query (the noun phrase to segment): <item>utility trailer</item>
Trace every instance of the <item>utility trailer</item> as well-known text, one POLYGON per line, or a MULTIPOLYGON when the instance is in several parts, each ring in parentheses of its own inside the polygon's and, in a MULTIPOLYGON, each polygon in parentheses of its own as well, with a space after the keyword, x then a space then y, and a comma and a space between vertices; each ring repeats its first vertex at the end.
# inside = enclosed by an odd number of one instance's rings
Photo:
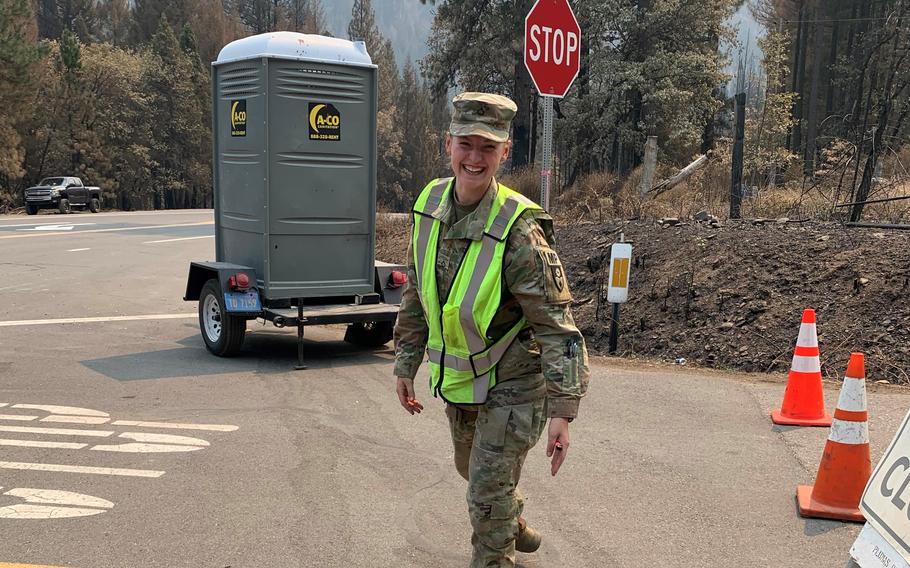
POLYGON ((304 368, 303 335, 305 325, 348 324, 345 340, 359 345, 378 346, 389 342, 407 277, 405 267, 375 261, 377 67, 373 65, 364 43, 289 32, 276 32, 247 37, 226 45, 214 63, 212 77, 216 261, 191 263, 184 300, 198 302, 200 330, 207 349, 224 358, 238 353, 244 340, 247 320, 261 318, 279 327, 297 327, 299 368, 304 368))

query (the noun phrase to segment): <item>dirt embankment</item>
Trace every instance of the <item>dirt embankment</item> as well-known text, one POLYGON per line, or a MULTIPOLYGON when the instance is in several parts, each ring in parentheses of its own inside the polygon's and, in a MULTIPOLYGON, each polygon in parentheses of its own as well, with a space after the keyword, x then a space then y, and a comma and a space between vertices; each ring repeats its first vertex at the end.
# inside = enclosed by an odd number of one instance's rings
MULTIPOLYGON (((773 220, 760 226, 747 221, 714 226, 690 221, 666 228, 652 221, 579 224, 557 223, 558 251, 568 274, 575 300, 573 312, 592 352, 605 354, 608 349, 611 308, 604 300, 610 247, 621 231, 634 248, 629 302, 621 306, 619 355, 649 357, 671 362, 684 359, 688 364, 757 372, 787 372, 804 307, 816 309, 823 374, 831 378, 842 377, 851 351, 865 352, 868 378, 910 385, 910 233, 872 229, 848 229, 836 224, 802 223, 777 223, 773 220)), ((407 221, 379 223, 379 258, 402 262, 407 244, 407 221)))

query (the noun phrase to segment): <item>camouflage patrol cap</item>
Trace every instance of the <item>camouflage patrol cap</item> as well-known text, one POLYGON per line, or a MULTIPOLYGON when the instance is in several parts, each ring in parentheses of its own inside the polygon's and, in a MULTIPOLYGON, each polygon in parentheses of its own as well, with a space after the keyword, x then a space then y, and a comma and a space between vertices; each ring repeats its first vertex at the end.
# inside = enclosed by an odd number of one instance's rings
POLYGON ((467 136, 478 135, 499 142, 508 141, 511 121, 517 111, 517 105, 507 97, 495 94, 472 92, 466 92, 456 96, 453 100, 454 111, 451 122, 449 132, 453 136, 467 136))

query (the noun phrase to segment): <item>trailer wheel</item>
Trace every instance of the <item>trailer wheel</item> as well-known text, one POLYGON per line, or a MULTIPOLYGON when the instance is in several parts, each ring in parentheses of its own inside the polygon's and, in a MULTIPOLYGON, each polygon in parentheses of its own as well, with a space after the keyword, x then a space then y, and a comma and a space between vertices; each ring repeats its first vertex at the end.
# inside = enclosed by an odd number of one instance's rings
POLYGON ((363 347, 379 347, 384 345, 392 339, 393 335, 393 322, 389 321, 382 321, 380 322, 361 322, 350 324, 347 328, 344 339, 346 342, 363 347))
POLYGON ((239 353, 245 336, 246 328, 246 319, 227 313, 224 308, 223 295, 219 281, 215 279, 209 279, 204 285, 200 293, 198 308, 200 329, 207 349, 212 353, 221 357, 231 357, 239 353))
POLYGON ((100 201, 96 198, 92 198, 90 201, 89 205, 89 209, 91 213, 98 213, 100 209, 100 201))
POLYGON ((59 213, 63 214, 67 214, 71 212, 71 206, 68 199, 64 198, 61 198, 58 203, 58 207, 59 213))

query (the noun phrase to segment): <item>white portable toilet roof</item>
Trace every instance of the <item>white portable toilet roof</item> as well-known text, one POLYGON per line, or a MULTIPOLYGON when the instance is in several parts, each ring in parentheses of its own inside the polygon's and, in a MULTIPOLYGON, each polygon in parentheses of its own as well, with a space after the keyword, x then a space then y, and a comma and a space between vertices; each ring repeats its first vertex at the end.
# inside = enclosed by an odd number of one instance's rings
POLYGON ((222 49, 213 65, 217 65, 234 61, 265 57, 311 61, 362 66, 374 66, 363 41, 352 42, 343 39, 285 31, 268 33, 251 36, 231 42, 222 49))

